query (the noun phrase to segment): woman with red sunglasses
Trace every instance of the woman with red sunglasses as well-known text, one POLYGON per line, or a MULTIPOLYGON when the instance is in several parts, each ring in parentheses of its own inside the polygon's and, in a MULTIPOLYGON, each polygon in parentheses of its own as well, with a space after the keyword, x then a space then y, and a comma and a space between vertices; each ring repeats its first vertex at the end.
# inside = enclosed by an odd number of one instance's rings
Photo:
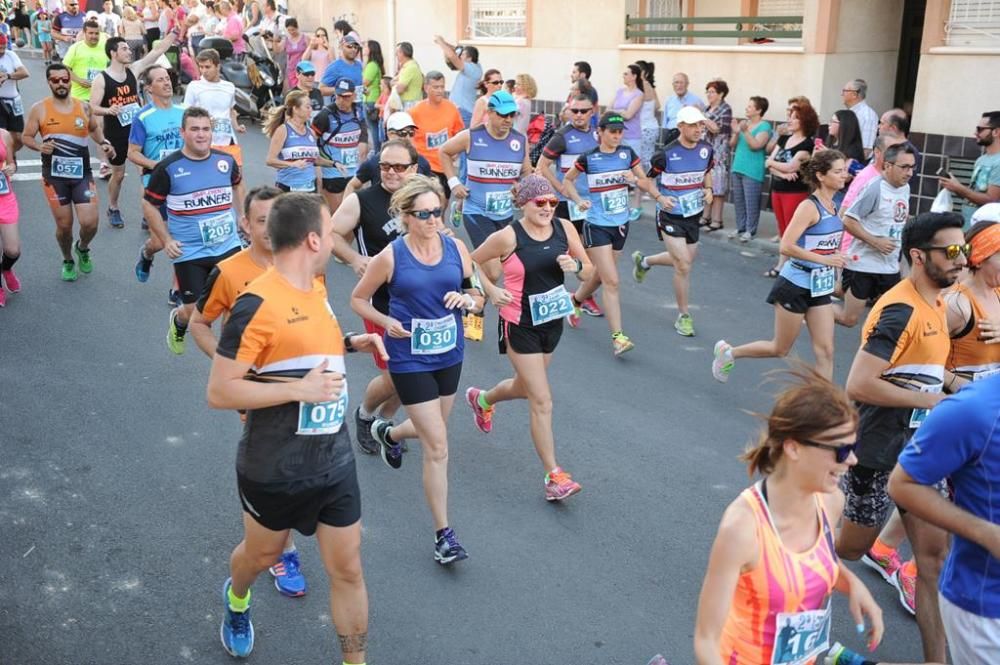
POLYGON ((555 210, 559 200, 550 183, 540 175, 530 175, 521 179, 514 191, 514 204, 523 211, 523 218, 492 234, 472 253, 473 262, 482 265, 498 258, 502 263, 503 286, 494 285, 481 274, 485 293, 499 309, 499 353, 507 355, 515 374, 487 391, 471 386, 466 393, 466 400, 473 411, 477 428, 484 433, 491 432, 495 403, 517 399, 529 400, 531 434, 545 473, 545 496, 548 501, 560 501, 580 491, 581 487, 556 462, 552 429, 552 399, 546 371, 563 330, 563 319, 573 313, 573 303, 564 283, 565 273, 574 273, 582 280, 589 278, 594 269, 571 222, 555 217, 555 210))

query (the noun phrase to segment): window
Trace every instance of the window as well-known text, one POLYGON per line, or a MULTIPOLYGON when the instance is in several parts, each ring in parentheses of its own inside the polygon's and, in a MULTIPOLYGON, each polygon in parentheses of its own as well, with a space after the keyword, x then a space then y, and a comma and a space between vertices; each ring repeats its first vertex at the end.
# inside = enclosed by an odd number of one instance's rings
MULTIPOLYGON (((682 0, 627 0, 626 15, 639 18, 673 18, 682 16, 682 0)), ((685 43, 684 39, 676 37, 646 37, 639 39, 633 39, 633 41, 649 44, 678 44, 685 43)), ((680 26, 673 24, 647 26, 646 30, 677 30, 680 26)))
POLYGON ((804 0, 759 0, 757 16, 804 16, 805 5, 804 0))
POLYGON ((945 45, 968 47, 989 47, 1000 48, 1000 0, 952 0, 950 8, 948 21, 945 28, 946 34, 945 45))
POLYGON ((470 36, 471 40, 481 40, 524 43, 526 39, 527 11, 527 0, 468 0, 469 24, 470 36))

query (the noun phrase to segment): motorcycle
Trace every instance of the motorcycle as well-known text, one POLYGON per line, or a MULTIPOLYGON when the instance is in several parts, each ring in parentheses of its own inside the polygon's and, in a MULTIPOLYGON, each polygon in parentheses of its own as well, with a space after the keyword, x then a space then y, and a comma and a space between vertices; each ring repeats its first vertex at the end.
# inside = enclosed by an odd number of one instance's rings
POLYGON ((282 78, 280 69, 271 54, 262 35, 243 36, 248 46, 246 53, 246 61, 248 73, 254 85, 252 92, 262 117, 267 117, 271 110, 281 103, 279 99, 282 91, 282 78))
POLYGON ((208 37, 201 40, 198 46, 199 51, 207 48, 211 48, 217 51, 220 57, 220 77, 224 80, 231 82, 235 87, 235 101, 234 105, 238 116, 249 118, 254 121, 262 119, 262 113, 253 95, 254 85, 245 62, 234 57, 233 46, 229 40, 221 37, 208 37))

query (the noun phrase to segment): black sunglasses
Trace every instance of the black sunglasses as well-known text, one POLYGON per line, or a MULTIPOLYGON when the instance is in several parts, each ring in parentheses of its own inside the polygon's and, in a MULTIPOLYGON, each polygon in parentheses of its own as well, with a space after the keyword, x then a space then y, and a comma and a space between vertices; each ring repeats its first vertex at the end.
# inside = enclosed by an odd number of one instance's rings
POLYGON ((958 258, 959 254, 963 254, 968 258, 971 254, 972 249, 970 244, 967 243, 963 244, 952 244, 944 246, 923 246, 918 248, 927 251, 931 251, 936 250, 945 252, 946 258, 953 261, 958 258))
POLYGON ((395 163, 380 162, 379 167, 382 172, 387 172, 391 170, 396 173, 402 173, 412 166, 412 163, 402 164, 395 163))
POLYGON ((810 447, 833 451, 835 454, 835 459, 837 463, 843 463, 847 461, 851 454, 855 453, 859 445, 858 441, 848 444, 835 445, 822 443, 803 439, 797 439, 798 443, 810 447))
POLYGON ((397 136, 405 138, 410 138, 415 136, 415 130, 409 129, 402 129, 398 130, 388 130, 397 136))
POLYGON ((496 80, 492 81, 486 81, 487 86, 488 85, 500 85, 504 84, 502 80, 496 80))
POLYGON ((429 219, 430 217, 441 218, 443 213, 442 208, 438 207, 430 210, 410 211, 409 214, 420 220, 425 221, 429 219))
POLYGON ((502 118, 507 119, 513 118, 516 114, 516 112, 513 112, 504 114, 494 111, 498 117, 502 118))
POLYGON ((593 108, 580 109, 578 108, 569 108, 570 112, 574 114, 585 114, 591 112, 592 112, 593 108))

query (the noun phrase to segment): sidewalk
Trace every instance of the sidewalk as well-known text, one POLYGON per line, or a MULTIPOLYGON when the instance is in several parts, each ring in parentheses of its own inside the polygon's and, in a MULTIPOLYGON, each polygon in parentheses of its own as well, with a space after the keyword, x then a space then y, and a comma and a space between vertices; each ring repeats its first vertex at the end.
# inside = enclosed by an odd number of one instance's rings
MULTIPOLYGON (((777 242, 771 242, 770 239, 778 234, 775 216, 770 210, 761 210, 757 236, 747 243, 742 243, 736 238, 731 239, 727 237, 730 231, 735 230, 735 208, 733 204, 726 202, 723 211, 723 217, 724 229, 707 233, 703 227, 700 236, 701 241, 733 245, 731 246, 750 248, 765 254, 778 256, 779 251, 777 242)), ((644 198, 641 203, 643 210, 642 218, 655 223, 655 203, 644 198)))

